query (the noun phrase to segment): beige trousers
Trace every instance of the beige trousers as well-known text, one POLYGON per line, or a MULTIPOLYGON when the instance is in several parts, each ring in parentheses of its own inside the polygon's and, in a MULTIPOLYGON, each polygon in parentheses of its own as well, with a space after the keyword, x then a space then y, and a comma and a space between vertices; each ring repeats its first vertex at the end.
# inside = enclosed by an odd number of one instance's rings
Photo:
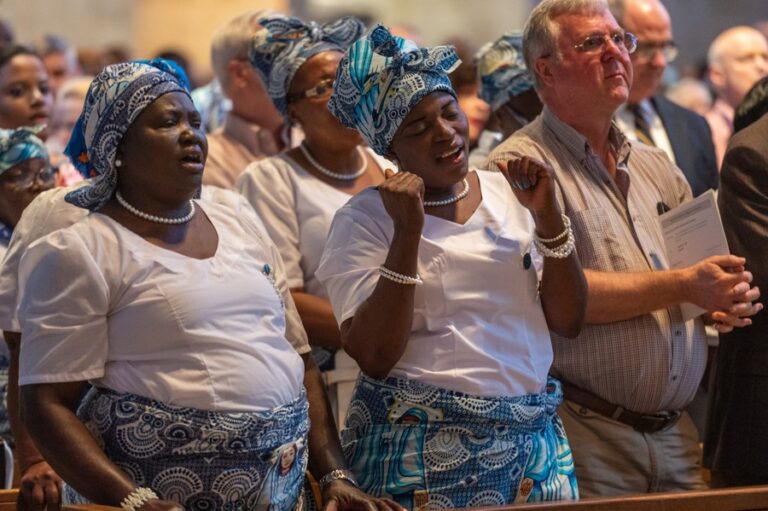
POLYGON ((689 415, 684 413, 678 422, 668 429, 650 434, 639 433, 632 428, 566 400, 559 409, 572 450, 578 484, 581 497, 612 496, 667 491, 695 490, 706 489, 701 472, 701 451, 699 447, 698 432, 689 415))

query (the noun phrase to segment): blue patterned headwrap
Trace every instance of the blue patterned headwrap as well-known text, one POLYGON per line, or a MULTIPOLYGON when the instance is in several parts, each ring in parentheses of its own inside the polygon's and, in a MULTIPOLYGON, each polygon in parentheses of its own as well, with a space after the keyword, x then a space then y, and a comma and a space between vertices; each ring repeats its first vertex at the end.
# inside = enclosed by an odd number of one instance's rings
POLYGON ((281 15, 262 18, 259 22, 263 28, 256 33, 250 53, 251 63, 265 83, 269 94, 276 108, 284 117, 288 118, 287 97, 292 80, 299 68, 311 57, 325 51, 343 51, 363 34, 364 28, 362 21, 355 17, 344 17, 333 22, 321 25, 313 21, 306 23, 298 18, 281 15))
POLYGON ((479 50, 475 57, 477 67, 481 83, 479 97, 489 103, 494 111, 500 107, 510 99, 533 88, 533 78, 526 68, 522 47, 522 35, 517 33, 503 35, 497 40, 487 44, 479 50))
POLYGON ((48 161, 48 152, 43 142, 36 135, 45 127, 41 126, 23 127, 15 129, 0 129, 0 175, 10 168, 27 160, 38 158, 48 161))
POLYGON ((100 209, 111 197, 117 185, 117 174, 114 162, 117 149, 127 130, 143 110, 159 97, 169 92, 180 92, 189 94, 187 77, 178 65, 168 60, 155 59, 150 61, 138 61, 116 64, 105 67, 94 79, 90 86, 84 102, 84 108, 74 128, 65 152, 80 171, 87 176, 95 174, 90 184, 69 193, 65 199, 73 205, 91 210, 100 209))
POLYGON ((437 91, 444 91, 456 96, 448 76, 461 62, 452 46, 439 46, 431 48, 419 48, 414 42, 392 35, 384 25, 377 25, 363 38, 355 42, 345 54, 339 66, 333 93, 329 103, 329 110, 347 127, 357 129, 370 147, 381 156, 386 154, 398 128, 413 107, 427 95, 437 91))

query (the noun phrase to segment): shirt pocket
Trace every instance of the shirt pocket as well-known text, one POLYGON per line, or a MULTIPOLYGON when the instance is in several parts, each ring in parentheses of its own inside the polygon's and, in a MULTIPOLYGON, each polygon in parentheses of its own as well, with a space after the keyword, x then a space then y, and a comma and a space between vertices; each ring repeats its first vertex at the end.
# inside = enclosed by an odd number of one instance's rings
POLYGON ((619 229, 614 225, 616 213, 607 211, 603 208, 592 208, 571 213, 571 220, 573 224, 577 250, 580 261, 584 268, 598 270, 624 272, 630 271, 631 266, 624 254, 626 249, 624 240, 619 235, 619 229))

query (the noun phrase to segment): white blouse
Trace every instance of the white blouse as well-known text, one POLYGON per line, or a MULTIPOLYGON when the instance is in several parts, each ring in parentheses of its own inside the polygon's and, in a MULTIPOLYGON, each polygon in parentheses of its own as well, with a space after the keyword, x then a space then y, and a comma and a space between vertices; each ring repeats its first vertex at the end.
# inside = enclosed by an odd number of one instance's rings
POLYGON ((71 226, 48 235, 31 244, 20 263, 21 300, 19 314, 22 335, 20 385, 89 380, 99 386, 156 399, 167 404, 228 412, 264 411, 293 401, 301 392, 304 368, 300 354, 310 350, 287 286, 278 251, 263 232, 254 211, 237 194, 231 193, 228 203, 198 201, 201 212, 207 215, 218 233, 218 246, 213 257, 197 260, 152 244, 107 216, 96 213, 71 226), (274 285, 265 274, 268 264, 270 277, 276 277, 274 285))
MULTIPOLYGON (((315 276, 334 214, 350 199, 351 195, 329 185, 308 172, 285 153, 251 163, 237 180, 236 187, 257 212, 272 239, 278 247, 286 268, 289 288, 303 288, 308 294, 326 298, 326 293, 315 276)), ((395 170, 394 165, 379 156, 370 149, 366 149, 383 172, 387 167, 395 170)))
MULTIPOLYGON (((439 387, 480 396, 517 396, 543 391, 552 359, 551 341, 537 292, 538 280, 535 265, 524 263, 524 255, 531 250, 534 225, 529 213, 519 204, 504 177, 498 172, 478 171, 483 201, 464 226, 427 214, 419 247, 418 272, 425 284, 416 287, 412 330, 404 353, 389 375, 421 381, 439 387)), ((372 293, 379 279, 378 269, 385 261, 393 236, 393 225, 376 189, 368 189, 359 194, 336 214, 316 277, 325 285, 339 325, 353 316, 358 308, 372 293)))

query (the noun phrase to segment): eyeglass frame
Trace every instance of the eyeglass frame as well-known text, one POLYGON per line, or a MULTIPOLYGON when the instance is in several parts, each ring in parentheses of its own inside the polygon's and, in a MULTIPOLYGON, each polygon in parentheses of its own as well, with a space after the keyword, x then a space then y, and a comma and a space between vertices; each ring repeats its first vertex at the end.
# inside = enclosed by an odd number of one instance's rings
POLYGON ((20 189, 27 189, 33 186, 37 180, 43 183, 48 183, 55 180, 57 169, 48 163, 47 163, 33 173, 26 173, 23 171, 16 173, 5 172, 0 176, 0 180, 5 181, 20 189))
POLYGON ((638 39, 636 35, 627 31, 617 31, 610 34, 602 33, 596 33, 586 36, 581 43, 574 44, 573 48, 582 53, 593 53, 604 51, 607 39, 610 39, 617 47, 626 49, 629 55, 637 51, 638 43, 638 39), (600 44, 592 49, 584 48, 588 41, 598 38, 600 38, 600 44), (617 40, 615 36, 620 36, 622 40, 617 40), (627 41, 629 41, 630 46, 627 45, 627 41))
MULTIPOLYGON (((620 42, 612 39, 612 40, 617 47, 626 49, 629 55, 636 51, 638 44, 637 36, 631 32, 625 31, 617 31, 611 34, 601 33, 594 33, 584 38, 581 43, 573 44, 573 48, 582 53, 596 53, 598 49, 603 52, 606 45, 606 39, 610 38, 615 35, 620 35, 622 39, 620 42), (601 37, 601 42, 599 46, 593 49, 584 49, 584 45, 589 39, 601 37), (632 47, 626 47, 626 42, 628 38, 632 47)), ((550 53, 538 57, 541 58, 549 58, 553 55, 550 53)))
POLYGON ((636 58, 641 58, 648 61, 653 59, 657 52, 661 53, 667 63, 673 62, 677 57, 679 53, 679 49, 674 41, 670 39, 662 42, 638 41, 635 53, 636 58), (647 52, 647 56, 643 54, 647 52))
POLYGON ((321 97, 325 95, 328 91, 332 92, 335 79, 333 78, 327 78, 320 81, 314 86, 305 90, 287 95, 286 101, 291 102, 306 98, 321 97))

